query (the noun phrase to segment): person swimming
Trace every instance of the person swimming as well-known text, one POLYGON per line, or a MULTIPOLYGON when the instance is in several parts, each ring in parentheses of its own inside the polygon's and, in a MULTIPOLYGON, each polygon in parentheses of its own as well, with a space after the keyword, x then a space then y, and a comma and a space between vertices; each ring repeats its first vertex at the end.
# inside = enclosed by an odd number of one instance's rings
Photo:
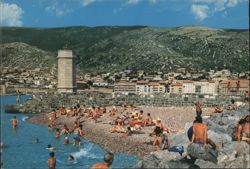
POLYGON ((69 144, 69 138, 67 137, 65 137, 63 145, 64 144, 69 144))
POLYGON ((60 129, 58 128, 57 127, 55 137, 58 139, 60 136, 60 129))
POLYGON ((102 163, 97 163, 92 166, 91 169, 110 169, 108 168, 112 165, 114 158, 114 157, 113 153, 108 152, 108 154, 107 152, 104 156, 104 162, 102 163))
POLYGON ((39 138, 37 136, 34 141, 35 144, 38 144, 39 142, 39 138))
POLYGON ((75 158, 71 155, 68 156, 68 161, 73 161, 74 159, 75 158))
POLYGON ((53 145, 49 144, 46 149, 50 150, 52 152, 56 150, 57 149, 51 146, 53 145))

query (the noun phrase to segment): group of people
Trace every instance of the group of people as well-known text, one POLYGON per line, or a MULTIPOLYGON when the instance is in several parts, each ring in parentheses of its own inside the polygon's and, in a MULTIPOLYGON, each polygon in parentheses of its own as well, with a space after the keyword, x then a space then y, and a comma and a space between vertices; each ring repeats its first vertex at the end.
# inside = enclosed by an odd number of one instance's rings
MULTIPOLYGON (((138 109, 135 105, 123 105, 120 111, 114 106, 109 110, 105 107, 97 107, 93 106, 90 108, 86 108, 85 104, 82 108, 78 103, 76 106, 66 109, 63 105, 62 107, 52 111, 49 115, 49 122, 48 127, 49 131, 55 130, 55 138, 59 138, 64 136, 63 144, 70 144, 70 137, 72 137, 72 146, 81 145, 81 139, 85 133, 83 130, 83 122, 87 119, 92 119, 94 123, 102 122, 102 116, 108 116, 110 121, 106 123, 111 125, 110 133, 123 133, 124 137, 130 136, 137 131, 142 131, 143 127, 151 126, 153 130, 149 132, 149 136, 154 136, 153 146, 155 150, 161 150, 168 149, 169 147, 168 133, 170 133, 170 131, 162 122, 160 118, 154 119, 152 118, 150 113, 144 114, 143 110, 138 109), (72 126, 68 127, 65 121, 62 128, 58 128, 57 120, 60 116, 65 116, 67 120, 67 118, 75 117, 75 120, 72 126)), ((200 102, 195 102, 196 117, 192 126, 188 131, 188 137, 190 142, 200 144, 205 146, 203 147, 211 146, 215 149, 220 147, 212 141, 207 135, 207 131, 208 129, 207 125, 203 123, 202 114, 202 108, 200 102)), ((239 141, 245 141, 250 143, 250 119, 249 115, 239 121, 237 128, 236 135, 236 139, 239 141)), ((112 164, 113 160, 113 153, 107 153, 104 157, 104 163, 99 163, 94 165, 91 169, 100 168, 108 168, 112 164)), ((48 162, 49 169, 54 169, 56 165, 55 152, 51 150, 48 162)), ((213 113, 221 113, 223 110, 217 105, 215 105, 213 113)), ((16 128, 18 124, 18 121, 15 116, 12 119, 12 127, 16 128)), ((75 159, 73 156, 69 156, 69 160, 75 159)), ((36 142, 39 142, 38 137, 36 142)))
POLYGON ((166 149, 168 147, 169 143, 167 137, 167 133, 169 133, 169 129, 163 125, 163 124, 160 118, 158 118, 155 120, 152 118, 150 113, 148 113, 145 117, 143 110, 138 111, 138 108, 132 105, 128 106, 129 105, 123 105, 123 110, 119 113, 115 106, 113 107, 109 115, 114 116, 113 120, 108 123, 114 126, 110 129, 111 134, 115 132, 120 133, 124 133, 124 136, 130 136, 134 133, 138 132, 142 132, 143 127, 153 127, 153 131, 149 131, 149 136, 155 136, 153 143, 154 150, 166 149), (128 127, 125 130, 124 127, 128 127))

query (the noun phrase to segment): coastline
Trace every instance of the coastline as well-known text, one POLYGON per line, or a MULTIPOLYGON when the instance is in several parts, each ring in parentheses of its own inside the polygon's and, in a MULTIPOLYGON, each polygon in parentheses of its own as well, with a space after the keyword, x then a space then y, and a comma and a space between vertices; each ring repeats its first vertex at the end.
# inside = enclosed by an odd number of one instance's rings
MULTIPOLYGON (((133 134, 132 136, 125 137, 120 133, 110 133, 109 130, 112 126, 106 122, 110 121, 110 117, 106 114, 100 118, 101 122, 96 123, 91 119, 84 119, 82 125, 83 123, 83 129, 85 132, 84 138, 94 143, 99 145, 104 148, 116 153, 125 153, 138 156, 138 157, 142 158, 146 155, 149 155, 153 150, 152 143, 155 137, 150 137, 148 133, 152 130, 152 127, 144 127, 142 132, 133 134)), ((173 130, 173 132, 179 132, 183 131, 185 124, 192 122, 195 116, 195 112, 193 107, 168 107, 164 108, 154 107, 139 107, 146 113, 151 112, 152 117, 155 118, 160 117, 165 125, 173 130), (176 122, 174 123, 169 120, 173 120, 176 122), (179 131, 176 129, 179 128, 179 131)), ((35 124, 47 126, 48 122, 49 115, 46 113, 40 113, 31 116, 27 121, 35 124)), ((57 124, 55 128, 60 128, 66 123, 68 127, 72 126, 75 120, 75 117, 68 118, 64 116, 62 116, 57 119, 57 124)), ((204 108, 204 115, 210 114, 212 108, 204 108)))

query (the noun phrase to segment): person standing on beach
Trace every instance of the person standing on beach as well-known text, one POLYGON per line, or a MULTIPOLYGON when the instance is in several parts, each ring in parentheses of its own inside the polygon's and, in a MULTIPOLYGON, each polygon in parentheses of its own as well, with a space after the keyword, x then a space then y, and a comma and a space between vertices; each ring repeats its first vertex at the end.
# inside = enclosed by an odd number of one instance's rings
POLYGON ((104 162, 102 163, 97 163, 92 166, 91 169, 109 169, 109 166, 111 166, 113 162, 114 158, 113 154, 109 152, 105 154, 104 157, 104 162))
POLYGON ((12 127, 15 129, 17 127, 18 121, 16 118, 16 116, 13 116, 12 121, 11 119, 12 123, 12 127))
POLYGON ((55 156, 55 153, 54 152, 50 152, 49 156, 50 154, 50 156, 48 160, 48 168, 51 169, 55 169, 56 165, 56 160, 54 156, 55 156))
POLYGON ((202 112, 202 110, 200 102, 197 101, 195 104, 196 110, 196 114, 197 116, 201 116, 202 112))

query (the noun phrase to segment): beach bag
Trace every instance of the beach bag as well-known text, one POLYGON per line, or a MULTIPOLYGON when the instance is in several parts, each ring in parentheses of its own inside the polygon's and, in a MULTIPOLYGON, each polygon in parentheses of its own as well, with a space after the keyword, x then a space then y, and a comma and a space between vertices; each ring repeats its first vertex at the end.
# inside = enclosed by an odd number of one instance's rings
POLYGON ((173 146, 169 148, 168 151, 171 152, 178 152, 182 157, 182 155, 184 152, 184 147, 182 146, 173 146))

